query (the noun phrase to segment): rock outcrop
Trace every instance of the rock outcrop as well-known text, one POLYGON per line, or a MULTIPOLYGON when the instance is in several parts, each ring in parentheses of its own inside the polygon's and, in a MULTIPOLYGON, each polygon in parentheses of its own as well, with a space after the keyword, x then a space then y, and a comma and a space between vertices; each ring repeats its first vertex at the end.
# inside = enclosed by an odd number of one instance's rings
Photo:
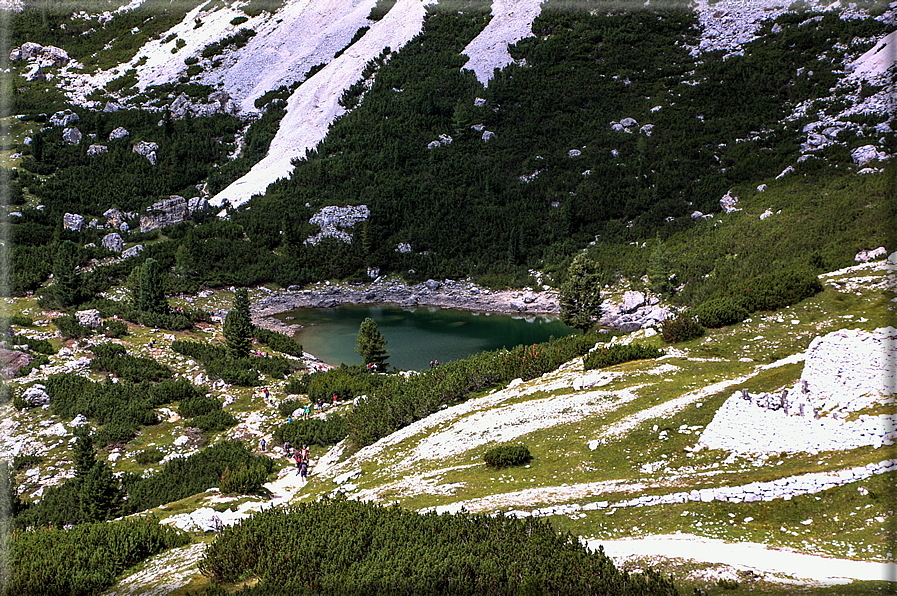
POLYGON ((104 145, 93 144, 88 147, 87 155, 92 157, 103 154, 108 152, 108 147, 104 145))
POLYGON ((11 61, 22 60, 38 60, 41 65, 61 67, 69 64, 70 58, 66 51, 60 48, 53 46, 45 46, 32 42, 27 42, 18 48, 13 49, 10 53, 9 58, 11 61))
POLYGON ((147 209, 148 214, 140 217, 140 232, 147 232, 159 228, 175 224, 185 220, 193 213, 206 209, 208 205, 205 199, 198 197, 192 198, 188 201, 183 197, 172 194, 169 198, 155 203, 147 209))
POLYGON ((805 365, 800 379, 793 387, 774 394, 751 394, 746 390, 733 394, 718 411, 702 435, 699 444, 707 447, 743 453, 760 452, 796 452, 842 450, 868 446, 877 448, 884 444, 891 445, 897 437, 897 415, 854 415, 857 412, 894 403, 894 396, 897 392, 897 376, 891 364, 897 357, 897 328, 887 327, 870 332, 844 329, 813 340, 805 354, 805 365))
POLYGON ((56 112, 49 120, 49 124, 53 126, 59 126, 70 127, 71 125, 80 121, 78 114, 67 109, 67 110, 56 112))
POLYGON ((19 369, 30 364, 34 357, 32 355, 16 350, 9 350, 4 348, 0 348, 0 377, 7 379, 14 378, 17 374, 19 369))
POLYGON ((78 214, 66 213, 65 212, 63 220, 64 229, 79 232, 83 230, 84 224, 84 217, 78 214))
POLYGON ((133 145, 132 151, 146 157, 152 165, 156 165, 157 159, 156 151, 158 150, 158 145, 153 142, 138 141, 133 145))
POLYGON ((71 128, 66 128, 63 133, 62 137, 65 142, 71 144, 80 144, 82 138, 82 134, 78 128, 73 127, 71 128))
POLYGON ((341 207, 333 206, 324 207, 309 220, 310 223, 319 226, 321 232, 305 240, 306 244, 315 245, 325 238, 331 237, 347 243, 351 243, 351 235, 344 229, 353 227, 358 223, 367 220, 370 214, 369 208, 365 205, 341 207))
POLYGON ((81 325, 88 326, 97 329, 102 323, 99 310, 95 309, 90 309, 88 310, 78 311, 75 313, 75 317, 81 325))
POLYGON ((121 237, 118 233, 110 233, 103 237, 102 242, 102 246, 108 250, 114 252, 122 252, 124 245, 124 243, 121 237))

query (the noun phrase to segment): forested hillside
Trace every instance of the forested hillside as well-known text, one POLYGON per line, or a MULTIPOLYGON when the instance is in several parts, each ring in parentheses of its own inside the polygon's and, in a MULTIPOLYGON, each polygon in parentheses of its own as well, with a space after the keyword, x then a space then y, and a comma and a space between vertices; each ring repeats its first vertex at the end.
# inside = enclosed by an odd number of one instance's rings
MULTIPOLYGON (((385 48, 338 101, 346 108, 317 149, 296 162, 292 175, 219 219, 213 210, 195 211, 184 223, 140 233, 138 217, 161 198, 209 196, 238 178, 263 157, 290 95, 303 83, 291 80, 254 102, 264 115, 251 122, 216 106, 215 88, 201 83, 202 75, 251 37, 252 28, 183 58, 182 76, 164 85, 139 87, 135 71, 127 71, 90 94, 90 106, 66 104, 55 79, 25 81, 28 64, 17 60, 6 77, 13 85, 7 141, 11 205, 5 216, 13 243, 10 294, 36 290, 48 280, 61 242, 77 243, 79 265, 114 255, 102 247, 104 213, 113 206, 126 213, 129 231, 117 230, 127 248, 140 243, 143 251, 117 266, 79 273, 86 298, 116 282, 149 257, 170 272, 169 291, 192 290, 205 286, 275 283, 284 287, 324 279, 364 280, 369 267, 415 280, 469 277, 489 286, 531 285, 530 270, 543 270, 545 283, 560 284, 572 256, 590 246, 608 282, 621 275, 637 281, 649 271, 648 251, 660 245, 684 303, 698 303, 740 280, 773 272, 824 264, 830 268, 849 264, 857 251, 876 247, 892 228, 885 206, 893 188, 881 174, 857 180, 855 149, 873 143, 880 157, 897 151, 888 111, 851 108, 887 90, 887 86, 846 78, 850 63, 895 27, 876 2, 863 4, 868 13, 843 14, 799 2, 766 23, 737 51, 695 51, 705 33, 696 13, 682 3, 570 2, 547 0, 528 37, 509 49, 514 60, 484 87, 464 65, 463 49, 490 22, 490 4, 471 0, 445 0, 428 9, 422 33, 402 48, 385 48), (313 246, 304 241, 320 230, 310 220, 323 206, 368 206, 368 219, 348 229, 352 243, 329 238, 313 246), (745 245, 722 232, 726 222, 775 205, 783 214, 755 233, 778 238, 775 242, 745 245), (842 119, 830 142, 808 151, 808 125, 837 116, 842 119), (62 229, 66 212, 100 223, 77 232, 62 229), (731 191, 746 213, 720 214, 720 199, 731 191), (66 106, 79 120, 58 127, 47 119, 66 106), (153 160, 134 150, 140 142, 156 144, 153 160), (175 110, 175 100, 203 107, 196 113, 175 110), (84 137, 76 143, 63 137, 74 125, 84 137)), ((9 17, 13 48, 29 41, 62 46, 86 73, 139 55, 142 37, 157 39, 189 9, 148 5, 104 19, 51 2, 36 2, 9 17), (137 18, 140 31, 123 40, 137 18)), ((249 5, 231 27, 264 13, 249 5)))

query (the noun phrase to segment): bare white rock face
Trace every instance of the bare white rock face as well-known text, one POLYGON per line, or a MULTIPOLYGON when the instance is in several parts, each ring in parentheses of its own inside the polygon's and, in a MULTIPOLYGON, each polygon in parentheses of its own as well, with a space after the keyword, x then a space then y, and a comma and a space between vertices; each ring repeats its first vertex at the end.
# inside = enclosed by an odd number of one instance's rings
POLYGON ((738 453, 827 451, 852 449, 864 446, 879 447, 892 444, 897 438, 897 418, 893 415, 862 415, 847 421, 850 414, 875 406, 893 403, 897 388, 896 374, 891 365, 897 357, 897 328, 885 327, 872 332, 843 329, 814 339, 806 352, 804 368, 800 379, 793 387, 778 394, 752 394, 737 391, 723 404, 701 436, 699 444, 714 449, 724 449, 738 453))

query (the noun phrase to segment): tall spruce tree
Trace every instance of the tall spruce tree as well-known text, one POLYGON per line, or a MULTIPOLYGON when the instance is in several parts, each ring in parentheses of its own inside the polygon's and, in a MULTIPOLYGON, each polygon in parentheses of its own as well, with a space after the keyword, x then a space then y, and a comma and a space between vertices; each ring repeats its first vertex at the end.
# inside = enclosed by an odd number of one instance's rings
POLYGON ((568 278, 561 286, 559 299, 561 311, 561 319, 566 325, 580 330, 584 333, 600 319, 602 312, 601 286, 597 263, 584 253, 580 253, 574 260, 568 270, 568 278))
POLYGON ((165 284, 164 275, 161 267, 155 259, 148 258, 141 267, 140 276, 139 310, 149 312, 160 314, 168 314, 169 308, 165 294, 165 284))
POLYGON ((85 478, 96 463, 94 442, 88 425, 83 425, 76 428, 74 434, 76 439, 72 448, 75 471, 75 478, 80 479, 85 478))
POLYGON ((99 460, 82 480, 81 488, 79 497, 81 514, 86 522, 104 521, 113 517, 119 509, 122 498, 121 489, 117 480, 114 476, 111 468, 107 462, 99 460))
POLYGON ((226 316, 223 328, 228 354, 234 358, 242 358, 248 356, 251 345, 252 326, 249 311, 248 291, 244 288, 236 290, 232 307, 226 316))
POLYGON ((54 278, 53 295, 60 306, 67 307, 76 303, 80 296, 80 278, 76 271, 78 264, 78 258, 79 248, 73 242, 66 240, 59 244, 54 254, 52 270, 54 278))
POLYGON ((673 285, 670 280, 671 274, 671 268, 669 258, 662 242, 658 236, 656 245, 649 260, 648 277, 651 291, 660 296, 670 296, 673 292, 673 285))
POLYGON ((363 362, 366 366, 371 364, 376 365, 378 370, 385 370, 387 360, 389 356, 385 346, 387 342, 378 330, 376 322, 369 317, 364 320, 360 326, 357 338, 355 351, 362 356, 363 362))

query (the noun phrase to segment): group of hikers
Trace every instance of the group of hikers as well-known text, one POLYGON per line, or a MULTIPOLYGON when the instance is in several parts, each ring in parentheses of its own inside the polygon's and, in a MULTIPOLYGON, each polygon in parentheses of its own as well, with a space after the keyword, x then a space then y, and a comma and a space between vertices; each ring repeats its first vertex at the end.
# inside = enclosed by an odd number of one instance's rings
MULTIPOLYGON (((303 482, 307 482, 307 476, 309 461, 309 450, 307 445, 303 445, 300 449, 293 450, 291 444, 288 440, 284 445, 285 456, 289 459, 294 459, 301 478, 303 482)), ((267 450, 267 443, 264 437, 260 439, 260 449, 264 454, 267 450)))
MULTIPOLYGON (((304 445, 299 449, 294 450, 289 441, 284 444, 285 456, 289 459, 293 459, 303 482, 307 482, 307 477, 309 462, 309 450, 307 445, 304 445)), ((301 416, 305 419, 309 419, 314 407, 313 403, 309 403, 303 408, 301 416)), ((263 393, 266 404, 271 404, 271 399, 270 392, 268 388, 264 386, 263 393)), ((259 445, 261 452, 266 453, 268 444, 265 439, 261 438, 259 445)), ((324 409, 324 402, 323 398, 319 398, 317 402, 317 408, 319 411, 324 409)), ((333 393, 332 400, 333 406, 336 406, 338 401, 338 395, 333 393)), ((292 415, 288 415, 286 422, 288 424, 292 424, 292 415)))

